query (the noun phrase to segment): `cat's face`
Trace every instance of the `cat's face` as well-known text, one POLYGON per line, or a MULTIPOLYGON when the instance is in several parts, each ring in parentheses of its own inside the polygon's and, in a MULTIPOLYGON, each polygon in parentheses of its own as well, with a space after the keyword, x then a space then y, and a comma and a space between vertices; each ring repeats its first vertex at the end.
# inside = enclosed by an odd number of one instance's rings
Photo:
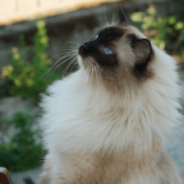
POLYGON ((123 13, 121 9, 119 9, 120 22, 119 22, 103 28, 96 32, 96 35, 89 41, 80 46, 78 50, 78 55, 79 61, 82 66, 87 71, 91 78, 95 78, 98 74, 98 79, 108 87, 113 88, 121 88, 123 85, 137 83, 151 77, 153 73, 149 66, 150 63, 154 55, 152 47, 150 42, 139 30, 132 26, 128 24, 123 13))

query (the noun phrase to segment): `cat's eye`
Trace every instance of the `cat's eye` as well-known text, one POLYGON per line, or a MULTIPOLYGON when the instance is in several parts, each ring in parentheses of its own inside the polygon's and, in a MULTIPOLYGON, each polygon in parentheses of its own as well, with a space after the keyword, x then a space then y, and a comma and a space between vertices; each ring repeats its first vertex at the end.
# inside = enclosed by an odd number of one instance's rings
POLYGON ((105 47, 104 49, 104 53, 110 55, 108 54, 112 54, 112 50, 108 47, 105 47))
POLYGON ((98 35, 96 35, 95 38, 95 40, 98 39, 98 35))

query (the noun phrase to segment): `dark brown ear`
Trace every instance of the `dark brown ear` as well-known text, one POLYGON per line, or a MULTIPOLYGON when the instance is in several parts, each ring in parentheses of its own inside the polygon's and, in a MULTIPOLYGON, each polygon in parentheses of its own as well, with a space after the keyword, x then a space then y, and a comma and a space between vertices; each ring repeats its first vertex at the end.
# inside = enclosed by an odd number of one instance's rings
POLYGON ((140 74, 145 72, 147 68, 148 63, 150 62, 153 54, 152 47, 150 41, 147 39, 139 39, 138 41, 137 39, 133 46, 133 51, 135 55, 135 66, 134 66, 136 71, 140 73, 140 74))
POLYGON ((119 5, 118 7, 118 11, 119 19, 121 24, 127 24, 128 22, 126 17, 123 11, 119 5))

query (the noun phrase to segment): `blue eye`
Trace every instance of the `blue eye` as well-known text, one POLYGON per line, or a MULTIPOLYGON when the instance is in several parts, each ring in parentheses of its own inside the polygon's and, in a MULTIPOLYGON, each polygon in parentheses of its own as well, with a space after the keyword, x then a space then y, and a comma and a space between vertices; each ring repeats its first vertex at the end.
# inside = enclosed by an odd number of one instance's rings
POLYGON ((105 48, 104 49, 104 53, 107 54, 112 54, 112 50, 108 47, 107 47, 105 48))

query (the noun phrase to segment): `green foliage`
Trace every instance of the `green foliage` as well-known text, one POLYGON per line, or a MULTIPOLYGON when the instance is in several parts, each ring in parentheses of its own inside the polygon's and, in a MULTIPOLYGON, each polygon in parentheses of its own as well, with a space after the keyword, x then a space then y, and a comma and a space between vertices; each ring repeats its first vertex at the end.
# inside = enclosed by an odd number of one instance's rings
POLYGON ((33 126, 35 122, 35 118, 29 115, 20 113, 16 113, 11 120, 7 120, 3 119, 0 120, 0 124, 5 123, 14 128, 16 132, 10 139, 11 140, 7 142, 3 141, 0 142, 0 165, 3 166, 7 167, 9 170, 14 171, 21 171, 29 169, 34 168, 40 165, 42 163, 38 160, 43 157, 44 152, 41 144, 36 142, 36 137, 40 137, 39 131, 33 130, 33 126))
POLYGON ((184 56, 184 24, 183 20, 184 16, 183 13, 184 7, 182 7, 173 14, 166 17, 157 16, 157 12, 154 5, 150 5, 147 10, 146 12, 136 12, 131 15, 131 20, 135 22, 143 31, 145 35, 149 37, 155 45, 156 45, 161 49, 165 49, 171 53, 176 54, 176 53, 182 55, 180 56, 184 56))
MULTIPOLYGON (((17 48, 12 48, 13 57, 12 64, 5 66, 2 70, 1 77, 9 80, 7 84, 2 92, 1 96, 4 95, 18 95, 25 98, 30 97, 34 97, 34 99, 38 100, 38 94, 44 91, 49 82, 47 77, 43 76, 48 70, 53 60, 49 60, 46 51, 47 46, 48 48, 48 43, 49 39, 46 32, 45 23, 41 18, 37 22, 37 31, 35 35, 33 40, 34 44, 33 51, 26 45, 23 34, 20 37, 20 41, 22 49, 20 52, 17 48), (32 51, 32 56, 31 58, 30 55, 32 51)), ((57 72, 53 72, 49 79, 51 83, 59 76, 57 72)))

